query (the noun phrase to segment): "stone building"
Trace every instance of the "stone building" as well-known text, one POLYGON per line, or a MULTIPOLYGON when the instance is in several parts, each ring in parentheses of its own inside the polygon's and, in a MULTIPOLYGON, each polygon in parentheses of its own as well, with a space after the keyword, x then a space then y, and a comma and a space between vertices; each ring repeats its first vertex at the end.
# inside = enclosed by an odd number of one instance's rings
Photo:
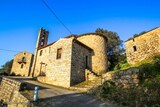
POLYGON ((15 73, 13 74, 17 75, 24 76, 29 76, 31 72, 31 68, 33 60, 33 54, 26 52, 21 52, 17 54, 14 56, 13 66, 12 64, 11 74, 15 73))
POLYGON ((143 60, 146 58, 151 57, 155 55, 160 54, 160 27, 158 27, 156 28, 151 30, 141 35, 130 39, 125 42, 126 50, 126 54, 128 63, 130 64, 134 64, 143 60))
POLYGON ((107 64, 108 60, 107 62, 106 46, 107 40, 103 35, 94 33, 90 33, 77 36, 78 35, 71 35, 67 37, 62 38, 52 43, 48 44, 48 37, 49 33, 46 29, 41 28, 39 32, 35 51, 34 58, 32 66, 32 71, 29 76, 37 77, 38 81, 49 84, 66 87, 69 87, 76 84, 86 80, 92 74, 93 75, 99 75, 107 71, 108 66, 107 64))

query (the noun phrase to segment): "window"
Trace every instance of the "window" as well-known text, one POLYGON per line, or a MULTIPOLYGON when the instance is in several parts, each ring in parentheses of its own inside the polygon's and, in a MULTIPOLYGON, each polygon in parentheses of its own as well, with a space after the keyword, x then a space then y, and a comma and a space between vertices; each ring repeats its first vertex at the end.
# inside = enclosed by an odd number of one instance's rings
POLYGON ((59 48, 58 50, 57 48, 57 58, 55 59, 61 59, 62 49, 63 48, 59 48))
POLYGON ((42 34, 45 35, 47 33, 43 31, 42 34))
POLYGON ((42 56, 43 50, 40 51, 40 56, 42 56))
POLYGON ((44 44, 43 40, 41 43, 41 46, 45 45, 44 44))
POLYGON ((133 46, 133 50, 134 52, 137 51, 137 47, 135 46, 133 46))
POLYGON ((25 52, 24 55, 26 54, 25 52))
POLYGON ((22 70, 24 65, 22 64, 21 64, 21 68, 22 70))
POLYGON ((44 34, 42 37, 42 40, 46 39, 45 38, 44 34))
POLYGON ((49 47, 49 54, 51 51, 51 47, 49 47))
POLYGON ((45 45, 44 44, 44 39, 41 39, 41 46, 45 45))
POLYGON ((135 42, 135 39, 133 37, 133 42, 135 42))

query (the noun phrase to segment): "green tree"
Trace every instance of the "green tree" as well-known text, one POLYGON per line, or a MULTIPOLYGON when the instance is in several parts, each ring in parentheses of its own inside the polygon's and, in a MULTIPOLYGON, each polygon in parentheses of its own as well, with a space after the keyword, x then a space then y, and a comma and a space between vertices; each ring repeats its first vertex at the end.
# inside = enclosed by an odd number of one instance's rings
POLYGON ((124 49, 122 44, 123 42, 120 38, 116 32, 109 31, 102 28, 97 28, 95 32, 101 34, 103 34, 108 40, 106 48, 107 48, 107 52, 109 64, 110 66, 109 65, 109 70, 113 70, 113 69, 118 63, 121 58, 121 56, 125 51, 125 49, 124 49))
POLYGON ((142 31, 142 32, 138 34, 134 34, 133 37, 136 37, 146 33, 148 31, 142 31))
POLYGON ((2 66, 1 70, 0 68, 0 73, 5 73, 10 74, 13 62, 13 58, 12 60, 8 61, 3 65, 2 66))

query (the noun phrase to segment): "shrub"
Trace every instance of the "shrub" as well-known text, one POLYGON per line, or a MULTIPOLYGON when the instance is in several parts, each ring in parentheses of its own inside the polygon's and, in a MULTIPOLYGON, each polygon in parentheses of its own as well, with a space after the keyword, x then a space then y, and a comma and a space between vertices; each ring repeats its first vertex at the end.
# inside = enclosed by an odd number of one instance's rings
POLYGON ((11 76, 15 76, 17 75, 13 72, 9 75, 11 76))
POLYGON ((6 72, 0 72, 0 75, 4 76, 8 76, 9 74, 6 72))
MULTIPOLYGON (((140 70, 139 74, 140 82, 139 86, 138 87, 128 88, 123 88, 120 86, 116 86, 113 81, 108 81, 104 82, 102 86, 98 87, 98 88, 95 92, 95 94, 98 98, 112 102, 118 103, 120 105, 131 107, 160 107, 160 69, 160 56, 155 56, 152 61, 153 62, 148 63, 144 63, 138 67, 140 70)), ((118 66, 120 66, 119 64, 118 66)))

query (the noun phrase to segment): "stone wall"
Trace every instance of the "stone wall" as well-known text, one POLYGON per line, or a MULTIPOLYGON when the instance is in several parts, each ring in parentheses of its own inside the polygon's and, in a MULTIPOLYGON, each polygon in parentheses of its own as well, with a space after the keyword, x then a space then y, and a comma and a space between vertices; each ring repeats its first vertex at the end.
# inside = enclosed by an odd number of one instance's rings
POLYGON ((87 48, 87 47, 82 46, 81 42, 80 44, 79 41, 75 40, 73 43, 72 49, 72 53, 71 66, 71 85, 73 85, 79 83, 83 81, 85 81, 85 69, 91 69, 91 60, 92 50, 87 48))
POLYGON ((6 107, 31 107, 31 104, 29 100, 25 97, 18 91, 14 91, 13 95, 10 101, 7 105, 9 105, 6 107))
POLYGON ((102 76, 103 80, 103 82, 107 80, 111 80, 118 86, 123 86, 125 88, 131 87, 138 86, 139 82, 139 69, 135 68, 130 68, 130 69, 118 71, 119 72, 113 72, 115 73, 109 72, 107 73, 102 76))
POLYGON ((108 67, 107 63, 108 63, 107 59, 106 48, 106 44, 107 42, 105 38, 104 37, 97 34, 88 34, 80 36, 77 39, 81 42, 83 43, 92 49, 93 49, 94 52, 92 58, 92 62, 91 67, 92 65, 92 71, 98 74, 100 74, 106 72, 108 67))
POLYGON ((136 37, 125 42, 126 50, 127 60, 129 64, 134 64, 143 60, 146 58, 151 57, 155 55, 160 53, 160 28, 156 28, 156 29, 150 31, 137 37, 136 37))
POLYGON ((3 77, 1 85, 0 96, 0 100, 2 100, 7 103, 8 106, 11 107, 17 107, 21 106, 26 107, 28 106, 22 106, 25 105, 29 104, 29 100, 22 95, 21 95, 19 91, 22 89, 22 83, 20 81, 16 81, 16 80, 4 77, 3 77))
POLYGON ((70 86, 70 82, 71 64, 72 44, 73 38, 65 38, 57 41, 53 44, 47 47, 43 48, 39 50, 38 51, 37 59, 35 69, 35 76, 46 76, 44 77, 38 77, 38 80, 45 83, 59 86, 68 87, 70 86), (57 49, 60 49, 61 47, 62 51, 61 58, 59 59, 57 59, 57 49), (40 51, 43 51, 41 57, 40 55, 40 51))
POLYGON ((33 54, 26 52, 21 52, 15 55, 11 71, 11 75, 13 73, 16 75, 25 76, 29 76, 31 71, 31 68, 33 60, 33 54))
POLYGON ((5 102, 9 102, 10 101, 12 96, 13 96, 13 92, 15 91, 19 91, 20 90, 21 82, 17 81, 7 78, 3 77, 1 85, 0 98, 4 100, 5 102))

